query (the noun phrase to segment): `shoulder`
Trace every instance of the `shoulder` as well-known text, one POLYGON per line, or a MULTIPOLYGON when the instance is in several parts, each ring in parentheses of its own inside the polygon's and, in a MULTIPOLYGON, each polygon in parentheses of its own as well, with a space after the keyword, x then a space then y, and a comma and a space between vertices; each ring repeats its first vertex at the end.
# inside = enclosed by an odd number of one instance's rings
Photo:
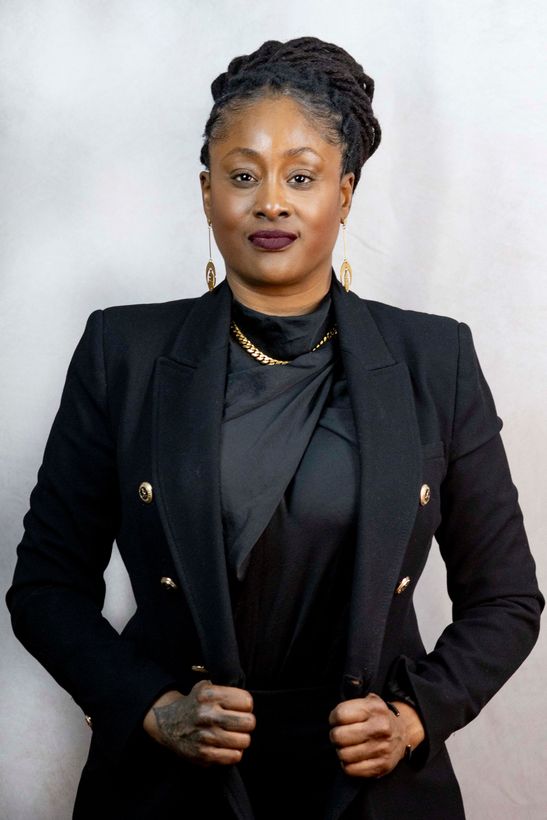
POLYGON ((154 303, 144 303, 108 306, 94 310, 88 316, 83 333, 73 355, 73 363, 77 364, 83 355, 84 359, 94 361, 96 367, 104 368, 110 376, 130 371, 134 374, 146 375, 158 357, 168 354, 189 314, 200 297, 195 297, 154 303))
POLYGON ((456 318, 445 315, 409 309, 369 299, 359 298, 370 312, 379 327, 390 331, 413 335, 436 333, 440 334, 457 331, 459 322, 456 318))
POLYGON ((469 330, 468 326, 451 316, 408 309, 368 299, 359 300, 368 310, 391 352, 397 358, 407 359, 416 356, 443 360, 449 354, 457 355, 462 328, 469 330))
POLYGON ((454 450, 462 451, 494 435, 501 429, 502 421, 497 415, 495 403, 475 346, 472 330, 467 323, 448 316, 404 309, 371 300, 361 300, 366 305, 395 360, 406 363, 415 389, 435 398, 439 407, 449 399, 454 408, 459 427, 456 434, 454 450))
POLYGON ((377 329, 395 362, 404 363, 408 368, 412 382, 417 389, 423 388, 443 402, 450 396, 455 400, 456 393, 474 395, 478 393, 490 395, 476 348, 472 330, 467 323, 451 316, 407 309, 367 299, 360 299, 363 313, 372 318, 377 329))
POLYGON ((171 347, 186 318, 200 297, 196 297, 153 303, 144 303, 110 306, 93 311, 88 320, 88 325, 95 326, 102 331, 102 341, 105 351, 109 354, 140 355, 160 355, 171 347))
POLYGON ((178 327, 180 323, 189 313, 199 297, 152 303, 144 303, 110 306, 102 309, 105 327, 128 333, 147 332, 152 333, 164 332, 171 327, 178 327))

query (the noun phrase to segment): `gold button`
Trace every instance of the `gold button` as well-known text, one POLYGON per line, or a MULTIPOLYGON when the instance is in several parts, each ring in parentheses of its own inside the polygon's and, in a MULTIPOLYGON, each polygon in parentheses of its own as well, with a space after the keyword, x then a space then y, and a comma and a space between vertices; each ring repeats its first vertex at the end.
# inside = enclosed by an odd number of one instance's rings
POLYGON ((153 498, 153 490, 152 486, 149 482, 143 481, 139 486, 138 491, 139 497, 144 503, 148 504, 152 502, 153 498))
POLYGON ((423 484, 420 491, 420 505, 424 506, 429 502, 431 495, 430 487, 426 484, 423 484))
POLYGON ((204 674, 208 674, 208 670, 207 669, 204 665, 198 664, 196 664, 191 666, 191 670, 196 673, 204 674))
POLYGON ((171 578, 166 576, 162 576, 159 582, 167 589, 177 590, 178 586, 175 581, 171 578))
POLYGON ((93 728, 92 718, 89 715, 85 715, 85 721, 90 729, 94 729, 93 728))
POLYGON ((399 583, 396 588, 395 593, 396 594, 400 594, 405 591, 410 584, 411 580, 409 576, 405 576, 399 583))

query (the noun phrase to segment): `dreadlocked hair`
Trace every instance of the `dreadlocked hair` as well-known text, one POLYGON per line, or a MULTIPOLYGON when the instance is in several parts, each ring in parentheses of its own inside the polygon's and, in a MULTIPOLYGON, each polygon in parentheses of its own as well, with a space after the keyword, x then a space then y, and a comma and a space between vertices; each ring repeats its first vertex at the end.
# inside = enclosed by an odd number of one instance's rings
POLYGON ((289 95, 299 102, 306 114, 319 124, 327 141, 342 148, 342 174, 352 171, 355 175, 353 190, 357 186, 364 163, 377 150, 381 137, 381 129, 372 109, 374 82, 355 59, 342 48, 314 37, 299 37, 283 43, 275 40, 267 40, 253 53, 236 57, 231 60, 226 71, 217 76, 210 86, 214 104, 204 130, 200 160, 206 168, 210 167, 209 144, 227 132, 229 114, 241 111, 249 104, 268 95, 289 95))

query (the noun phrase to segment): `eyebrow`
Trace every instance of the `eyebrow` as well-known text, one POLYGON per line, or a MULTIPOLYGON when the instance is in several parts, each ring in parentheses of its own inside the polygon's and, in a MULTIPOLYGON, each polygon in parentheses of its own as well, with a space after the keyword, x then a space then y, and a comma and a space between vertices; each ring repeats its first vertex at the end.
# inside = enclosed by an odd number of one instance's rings
MULTIPOLYGON (((248 147, 235 147, 228 152, 223 158, 224 160, 233 154, 238 153, 251 157, 260 157, 260 152, 248 147)), ((312 148, 308 146, 301 146, 301 147, 289 149, 283 153, 283 156, 291 157, 300 155, 305 152, 310 152, 316 155, 320 160, 321 158, 320 154, 312 148)))

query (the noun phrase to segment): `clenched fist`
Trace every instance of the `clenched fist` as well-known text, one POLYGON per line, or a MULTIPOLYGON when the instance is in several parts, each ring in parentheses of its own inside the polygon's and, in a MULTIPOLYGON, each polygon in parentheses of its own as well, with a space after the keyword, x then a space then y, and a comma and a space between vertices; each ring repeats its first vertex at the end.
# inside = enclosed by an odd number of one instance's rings
POLYGON ((373 692, 363 698, 357 698, 338 704, 329 715, 331 741, 336 748, 339 759, 344 770, 348 775, 358 777, 380 777, 390 772, 404 756, 406 746, 410 745, 414 749, 424 738, 424 730, 420 719, 415 710, 407 704, 397 701, 392 704, 401 712, 397 717, 387 706, 383 699, 373 692))
POLYGON ((146 715, 143 725, 148 734, 158 742, 190 761, 202 766, 217 764, 229 765, 239 762, 245 749, 250 745, 252 731, 256 722, 252 712, 253 700, 249 692, 238 688, 215 685, 210 681, 199 681, 186 696, 175 690, 166 693, 157 700, 146 715))

